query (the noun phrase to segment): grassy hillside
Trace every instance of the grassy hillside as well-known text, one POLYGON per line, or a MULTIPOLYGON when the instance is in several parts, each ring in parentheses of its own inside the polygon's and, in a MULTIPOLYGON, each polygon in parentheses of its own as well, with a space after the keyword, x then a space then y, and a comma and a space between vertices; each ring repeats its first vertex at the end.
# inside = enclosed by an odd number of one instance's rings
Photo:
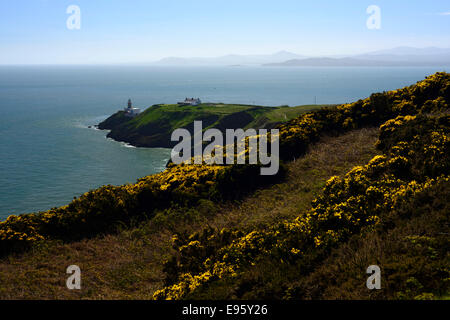
POLYGON ((44 212, 10 217, 0 224, 0 252, 3 257, 0 264, 1 296, 6 298, 23 297, 95 298, 216 299, 308 299, 347 298, 370 299, 441 299, 449 296, 450 261, 448 229, 450 211, 447 203, 450 187, 450 74, 438 73, 414 85, 393 91, 374 94, 356 102, 306 113, 280 125, 280 151, 283 162, 278 176, 260 176, 259 165, 208 166, 204 165, 171 165, 162 173, 142 178, 135 184, 114 187, 107 186, 89 192, 65 206, 44 212), (85 275, 85 289, 70 293, 64 288, 65 266, 79 263, 85 275), (382 290, 370 291, 365 287, 366 269, 371 263, 382 267, 382 290))
POLYGON ((450 154, 450 117, 446 114, 429 115, 398 117, 383 124, 376 144, 382 154, 374 157, 363 166, 356 166, 346 174, 328 179, 321 193, 313 200, 310 209, 299 210, 297 217, 280 221, 269 227, 257 227, 245 232, 222 236, 232 231, 207 229, 187 236, 178 235, 173 238, 174 256, 165 264, 166 288, 155 293, 154 298, 217 299, 336 299, 444 299, 449 297, 450 255, 450 239, 448 235, 450 180, 449 176, 450 154), (374 263, 382 268, 383 290, 371 291, 365 287, 365 269, 374 263))
POLYGON ((100 129, 109 129, 108 137, 142 147, 173 147, 175 143, 170 142, 170 137, 173 131, 178 128, 185 128, 193 132, 193 122, 197 120, 203 122, 203 129, 216 128, 221 130, 243 128, 272 128, 283 122, 290 120, 303 113, 323 107, 318 105, 309 105, 293 107, 284 106, 280 107, 268 107, 245 105, 223 104, 203 104, 196 106, 160 105, 152 106, 136 117, 131 119, 121 110, 98 125, 100 129))
POLYGON ((379 153, 374 146, 378 135, 378 129, 372 128, 352 131, 337 138, 327 136, 302 158, 288 164, 286 180, 263 189, 237 202, 214 203, 210 201, 204 201, 198 206, 189 210, 181 209, 159 210, 153 219, 108 235, 66 243, 58 241, 45 242, 20 255, 10 255, 0 260, 0 299, 75 299, 79 298, 96 299, 150 299, 155 291, 163 288, 165 275, 163 271, 165 261, 177 252, 172 249, 172 235, 177 234, 191 234, 208 226, 221 231, 223 228, 250 231, 256 227, 266 228, 283 219, 294 218, 300 210, 305 210, 310 206, 311 200, 319 194, 329 176, 343 174, 354 166, 362 164, 379 153), (65 288, 65 267, 72 264, 78 264, 83 271, 83 291, 74 290, 70 291, 65 288))

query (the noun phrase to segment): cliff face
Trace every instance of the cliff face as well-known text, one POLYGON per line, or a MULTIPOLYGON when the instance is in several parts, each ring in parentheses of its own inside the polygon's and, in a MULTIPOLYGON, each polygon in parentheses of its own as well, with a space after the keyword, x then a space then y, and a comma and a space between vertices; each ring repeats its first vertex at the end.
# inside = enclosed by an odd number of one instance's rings
MULTIPOLYGON (((117 141, 125 142, 137 147, 157 147, 168 148, 172 147, 170 139, 172 133, 170 124, 165 121, 153 122, 146 125, 137 127, 133 125, 132 119, 129 118, 125 119, 121 119, 121 116, 116 113, 111 117, 104 121, 107 123, 103 123, 102 128, 112 130, 107 134, 107 138, 111 138, 117 141)), ((99 127, 101 130, 100 124, 99 127)))
POLYGON ((111 130, 106 136, 117 141, 125 142, 138 147, 171 147, 170 141, 171 127, 163 118, 161 121, 152 121, 142 126, 137 125, 135 118, 127 117, 123 111, 119 111, 99 124, 98 128, 102 130, 111 130))
POLYGON ((130 118, 126 116, 124 111, 118 111, 118 112, 114 114, 102 122, 98 125, 98 128, 102 130, 111 130, 121 125, 130 120, 130 118))
POLYGON ((156 147, 171 148, 178 143, 171 141, 171 133, 178 128, 185 128, 193 134, 193 127, 194 121, 202 121, 203 129, 216 128, 223 132, 227 129, 248 128, 272 128, 280 123, 319 106, 281 107, 268 107, 241 105, 209 104, 204 104, 197 106, 155 105, 149 108, 141 114, 133 118, 127 117, 123 111, 119 111, 98 125, 98 129, 111 130, 107 137, 139 147, 156 147))

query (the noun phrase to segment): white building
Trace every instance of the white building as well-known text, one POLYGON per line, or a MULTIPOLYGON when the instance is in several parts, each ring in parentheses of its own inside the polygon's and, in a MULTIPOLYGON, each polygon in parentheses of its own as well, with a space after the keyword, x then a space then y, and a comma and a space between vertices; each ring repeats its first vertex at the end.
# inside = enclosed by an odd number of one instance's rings
POLYGON ((183 102, 179 102, 178 104, 183 105, 189 105, 196 106, 202 103, 201 102, 201 101, 198 97, 197 99, 191 98, 186 98, 183 102))
POLYGON ((124 108, 125 115, 128 116, 133 117, 138 115, 142 111, 138 108, 133 108, 132 105, 131 99, 129 99, 128 102, 128 104, 126 108, 124 108))

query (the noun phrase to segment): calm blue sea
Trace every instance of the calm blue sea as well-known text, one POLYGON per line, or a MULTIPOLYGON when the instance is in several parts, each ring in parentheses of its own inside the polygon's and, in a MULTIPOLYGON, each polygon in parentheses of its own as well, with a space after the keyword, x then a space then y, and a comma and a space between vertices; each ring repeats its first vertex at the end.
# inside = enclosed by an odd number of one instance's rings
POLYGON ((412 84, 437 71, 445 71, 438 68, 312 68, 224 67, 185 68, 128 66, 67 67, 63 66, 16 66, 12 67, 0 67, 0 221, 10 215, 44 210, 66 204, 74 197, 105 184, 118 185, 134 181, 140 177, 163 170, 171 150, 133 148, 105 138, 106 132, 88 129, 124 106, 130 97, 136 106, 144 108, 157 103, 174 103, 186 97, 200 97, 203 101, 214 102, 255 104, 273 106, 311 104, 316 100, 318 104, 348 102, 367 97, 373 92, 393 89, 412 84))

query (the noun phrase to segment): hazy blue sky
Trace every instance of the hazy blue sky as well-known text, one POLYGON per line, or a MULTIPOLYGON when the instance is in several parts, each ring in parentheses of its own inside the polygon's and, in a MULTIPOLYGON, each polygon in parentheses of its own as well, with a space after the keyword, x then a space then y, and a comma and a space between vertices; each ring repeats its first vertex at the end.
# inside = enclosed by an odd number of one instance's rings
POLYGON ((377 1, 353 0, 329 1, 271 0, 111 0, 0 0, 0 64, 43 63, 87 63, 148 62, 167 56, 215 56, 233 53, 240 54, 271 53, 282 50, 309 55, 322 55, 356 53, 399 46, 425 47, 429 46, 450 47, 450 0, 415 1, 411 0, 389 0, 377 1), (70 30, 66 27, 67 7, 72 4, 81 7, 81 30, 70 30), (381 30, 369 30, 366 26, 367 15, 366 8, 370 5, 378 5, 381 9, 381 30))

